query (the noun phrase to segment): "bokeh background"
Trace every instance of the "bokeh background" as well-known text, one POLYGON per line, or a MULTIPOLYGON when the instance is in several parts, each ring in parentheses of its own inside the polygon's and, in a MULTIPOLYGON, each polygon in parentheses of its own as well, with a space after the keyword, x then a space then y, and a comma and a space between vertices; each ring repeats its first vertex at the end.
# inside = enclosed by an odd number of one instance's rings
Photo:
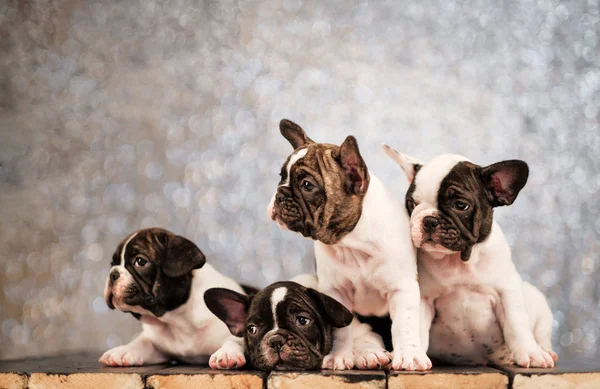
POLYGON ((552 0, 499 2, 494 0, 326 1, 309 0, 257 1, 36 1, 0 1, 0 359, 84 349, 105 349, 129 341, 140 325, 132 316, 108 309, 101 295, 113 250, 125 234, 145 226, 161 226, 193 239, 217 269, 243 282, 261 286, 314 269, 312 245, 295 234, 279 230, 266 216, 265 208, 277 184, 279 168, 292 149, 277 131, 280 118, 289 118, 303 125, 314 140, 340 144, 348 133, 356 136, 369 168, 402 198, 407 187, 402 171, 379 149, 382 141, 423 160, 444 152, 460 153, 483 165, 510 158, 524 158, 532 169, 529 182, 513 206, 497 210, 496 216, 509 239, 518 271, 547 295, 554 314, 555 346, 562 356, 598 357, 600 331, 600 243, 600 131, 599 6, 597 0, 562 2, 552 0))

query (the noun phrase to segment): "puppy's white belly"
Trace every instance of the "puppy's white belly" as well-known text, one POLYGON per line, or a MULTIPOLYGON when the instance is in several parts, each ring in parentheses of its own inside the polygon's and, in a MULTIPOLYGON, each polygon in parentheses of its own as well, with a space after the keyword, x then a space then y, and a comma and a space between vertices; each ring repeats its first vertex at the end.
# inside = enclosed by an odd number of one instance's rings
POLYGON ((381 293, 381 289, 376 289, 367 284, 355 284, 354 306, 353 311, 364 316, 383 316, 388 314, 389 310, 387 301, 381 293))
POLYGON ((158 350, 174 358, 188 363, 201 364, 208 363, 209 357, 222 346, 224 341, 231 335, 223 323, 215 323, 205 327, 196 329, 190 333, 181 331, 165 325, 148 325, 144 329, 158 350))
POLYGON ((501 326, 497 316, 499 300, 499 296, 493 291, 474 288, 470 286, 456 286, 435 300, 435 310, 436 314, 430 330, 430 345, 428 355, 449 363, 460 364, 485 364, 492 363, 501 364, 510 362, 511 354, 505 343, 501 326))
POLYGON ((380 264, 376 259, 362 252, 342 247, 333 247, 329 246, 326 251, 329 257, 325 267, 326 274, 319 274, 319 277, 325 277, 334 288, 341 292, 352 304, 353 311, 361 315, 368 316, 372 315, 377 316, 383 316, 388 314, 389 310, 384 286, 377 282, 376 275, 380 264))

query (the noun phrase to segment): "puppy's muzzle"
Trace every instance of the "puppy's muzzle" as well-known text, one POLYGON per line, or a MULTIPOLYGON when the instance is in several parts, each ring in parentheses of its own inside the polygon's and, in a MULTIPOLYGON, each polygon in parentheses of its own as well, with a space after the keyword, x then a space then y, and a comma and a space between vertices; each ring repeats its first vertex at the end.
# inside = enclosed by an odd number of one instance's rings
POLYGON ((302 215, 301 209, 299 205, 292 199, 291 193, 288 193, 290 189, 286 187, 280 187, 277 192, 275 196, 275 200, 274 207, 276 211, 277 216, 285 223, 294 222, 300 219, 302 215))

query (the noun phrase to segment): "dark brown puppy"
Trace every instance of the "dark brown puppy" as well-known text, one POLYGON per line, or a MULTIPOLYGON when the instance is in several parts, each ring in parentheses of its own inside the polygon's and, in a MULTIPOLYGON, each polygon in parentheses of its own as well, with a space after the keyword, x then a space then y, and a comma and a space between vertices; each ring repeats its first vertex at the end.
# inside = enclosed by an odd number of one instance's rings
POLYGON ((261 370, 304 370, 321 368, 322 358, 331 351, 333 340, 333 330, 350 324, 353 318, 352 314, 337 301, 313 289, 305 287, 295 282, 288 281, 275 283, 251 297, 223 288, 213 288, 205 292, 204 299, 209 309, 227 325, 233 335, 243 337, 245 342, 245 356, 252 366, 261 370))
POLYGON ((208 362, 214 368, 232 368, 231 363, 240 368, 245 363, 242 342, 231 336, 226 326, 216 317, 210 313, 204 302, 204 291, 216 287, 225 287, 242 293, 247 291, 235 281, 217 272, 206 260, 199 248, 190 240, 159 228, 148 228, 129 234, 118 246, 113 256, 105 287, 105 298, 109 308, 131 313, 142 322, 142 332, 129 343, 109 349, 100 359, 103 364, 111 366, 129 366, 162 363, 172 360, 195 364, 208 362))
POLYGON ((192 278, 192 270, 200 268, 206 263, 205 257, 195 244, 187 239, 160 228, 150 228, 138 231, 128 236, 119 244, 112 257, 111 269, 106 282, 105 297, 107 304, 111 309, 118 308, 123 311, 131 312, 136 317, 147 312, 158 318, 167 312, 175 309, 185 303, 189 297, 192 278))

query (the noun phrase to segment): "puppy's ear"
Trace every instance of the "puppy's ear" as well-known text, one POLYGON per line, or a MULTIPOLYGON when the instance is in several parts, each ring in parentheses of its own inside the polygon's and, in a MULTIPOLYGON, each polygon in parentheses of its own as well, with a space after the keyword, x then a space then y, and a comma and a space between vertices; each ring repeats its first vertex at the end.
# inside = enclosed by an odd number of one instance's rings
POLYGON ((527 181, 529 172, 528 165, 524 161, 518 160, 507 160, 490 165, 481 169, 481 179, 487 191, 489 200, 494 207, 507 205, 511 205, 515 200, 519 192, 525 185, 527 181))
POLYGON ((316 303, 320 313, 331 325, 337 328, 348 326, 353 321, 353 315, 349 310, 336 300, 312 288, 308 288, 307 292, 316 303))
POLYGON ((409 156, 401 153, 389 146, 384 143, 382 146, 387 155, 395 161, 404 171, 410 184, 412 182, 415 176, 419 169, 423 166, 423 162, 419 160, 409 156))
POLYGON ((314 143, 306 134, 304 130, 297 124, 287 119, 280 120, 280 131, 283 136, 290 142, 294 149, 297 149, 311 143, 314 143))
POLYGON ((173 278, 180 277, 195 269, 201 268, 205 264, 206 260, 204 255, 194 243, 187 239, 178 235, 164 234, 164 236, 157 238, 164 243, 166 253, 165 258, 162 262, 162 269, 167 276, 173 278))
POLYGON ((239 337, 243 337, 246 320, 248 315, 249 297, 237 292, 223 288, 210 288, 204 294, 204 301, 211 312, 226 324, 232 334, 239 337))
POLYGON ((339 152, 339 162, 345 172, 346 178, 345 186, 348 193, 353 194, 364 195, 367 191, 369 183, 369 175, 367 167, 359 151, 356 139, 352 136, 348 136, 340 147, 339 152))

